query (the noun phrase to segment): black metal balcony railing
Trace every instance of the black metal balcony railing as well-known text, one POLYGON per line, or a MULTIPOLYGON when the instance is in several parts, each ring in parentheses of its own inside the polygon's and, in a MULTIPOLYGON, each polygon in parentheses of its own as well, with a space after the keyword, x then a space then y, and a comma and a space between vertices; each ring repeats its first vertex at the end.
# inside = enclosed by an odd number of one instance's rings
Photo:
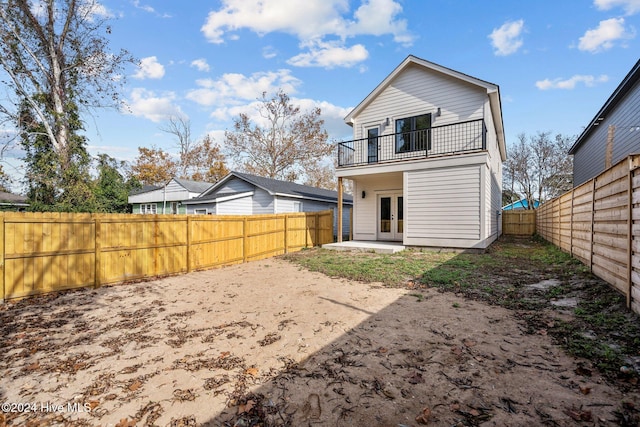
POLYGON ((381 163, 403 160, 411 160, 448 154, 464 153, 486 149, 486 127, 483 119, 479 119, 414 131, 393 134, 342 142, 338 143, 338 167, 347 167, 381 163))

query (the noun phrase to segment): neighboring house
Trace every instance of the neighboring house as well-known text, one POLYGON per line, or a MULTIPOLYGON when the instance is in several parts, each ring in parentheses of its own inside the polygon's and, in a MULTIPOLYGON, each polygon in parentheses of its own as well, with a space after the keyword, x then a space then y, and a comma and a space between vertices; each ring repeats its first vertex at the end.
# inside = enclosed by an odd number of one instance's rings
MULTIPOLYGON (((524 210, 529 209, 529 205, 528 200, 524 199, 520 200, 507 205, 502 208, 503 211, 512 210, 524 210)), ((538 208, 540 204, 538 200, 535 200, 533 204, 533 209, 537 209, 538 208)))
POLYGON ((506 153, 499 86, 413 56, 409 56, 372 91, 344 120, 353 127, 354 140, 338 143, 338 180, 349 179, 354 183, 354 240, 381 241, 401 241, 406 245, 463 248, 485 248, 501 234, 502 163, 506 158, 506 153))
MULTIPOLYGON (((266 214, 273 214, 293 212, 313 212, 334 209, 334 235, 337 229, 337 192, 275 179, 266 178, 250 174, 232 171, 200 196, 183 202, 188 214, 239 215, 266 214)), ((353 199, 346 195, 343 199, 343 235, 349 235, 349 217, 353 199)))
POLYGON ((568 152, 573 156, 573 186, 577 186, 595 177, 630 154, 640 153, 640 59, 633 67, 581 134, 568 152))
POLYGON ((128 202, 132 205, 132 212, 140 214, 184 214, 186 211, 183 201, 191 199, 200 195, 214 184, 210 183, 186 180, 184 179, 172 178, 165 186, 146 186, 142 189, 131 193, 128 198, 128 202))
POLYGON ((29 205, 26 197, 2 191, 0 191, 0 211, 24 211, 29 205))

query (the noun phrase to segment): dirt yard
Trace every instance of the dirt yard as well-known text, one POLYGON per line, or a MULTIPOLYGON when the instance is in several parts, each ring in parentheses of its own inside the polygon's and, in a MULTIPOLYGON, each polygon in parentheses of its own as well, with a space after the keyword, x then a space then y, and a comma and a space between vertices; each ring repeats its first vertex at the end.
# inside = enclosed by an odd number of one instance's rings
POLYGON ((308 271, 279 258, 164 279, 42 297, 0 305, 0 425, 198 426, 421 426, 635 425, 636 420, 627 415, 640 406, 640 392, 624 392, 610 385, 589 364, 566 355, 545 333, 531 334, 510 310, 427 288, 416 294, 410 290, 331 278, 308 271))

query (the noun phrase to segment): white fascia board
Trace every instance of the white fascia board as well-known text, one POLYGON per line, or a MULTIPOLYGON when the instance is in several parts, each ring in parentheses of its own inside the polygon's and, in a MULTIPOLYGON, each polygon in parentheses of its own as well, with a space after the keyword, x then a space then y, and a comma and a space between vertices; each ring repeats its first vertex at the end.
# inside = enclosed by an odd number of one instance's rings
POLYGON ((214 200, 215 203, 218 203, 241 198, 253 196, 254 195, 254 191, 249 191, 251 192, 246 192, 232 195, 219 197, 214 200))

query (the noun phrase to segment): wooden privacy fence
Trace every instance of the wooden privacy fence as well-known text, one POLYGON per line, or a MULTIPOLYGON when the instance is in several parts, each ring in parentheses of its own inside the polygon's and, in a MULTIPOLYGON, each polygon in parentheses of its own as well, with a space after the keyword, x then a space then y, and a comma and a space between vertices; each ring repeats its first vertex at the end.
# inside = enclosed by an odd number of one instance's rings
POLYGON ((90 214, 0 212, 0 300, 29 296, 60 290, 92 286, 157 276, 174 274, 261 259, 333 241, 333 210, 321 212, 242 216, 90 214))
POLYGON ((640 155, 630 155, 595 178, 579 186, 559 197, 543 204, 537 210, 537 232, 544 238, 589 266, 594 274, 606 281, 627 297, 627 307, 640 314, 640 155))
POLYGON ((502 211, 502 232, 504 235, 523 236, 533 236, 536 232, 536 210, 508 210, 506 211, 502 211))

